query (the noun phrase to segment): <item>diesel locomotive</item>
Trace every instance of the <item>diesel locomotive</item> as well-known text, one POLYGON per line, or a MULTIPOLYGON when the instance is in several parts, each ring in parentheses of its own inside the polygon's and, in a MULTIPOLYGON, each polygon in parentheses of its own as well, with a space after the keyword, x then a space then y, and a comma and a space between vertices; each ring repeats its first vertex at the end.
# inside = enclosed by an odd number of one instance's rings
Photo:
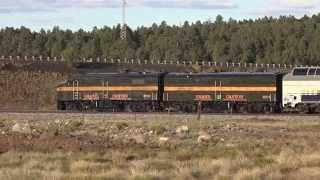
POLYGON ((127 72, 123 73, 88 73, 75 75, 71 78, 57 87, 57 105, 58 110, 81 110, 79 111, 93 110, 111 112, 159 112, 163 111, 180 112, 196 112, 199 107, 199 102, 201 102, 201 108, 203 112, 212 113, 226 112, 245 113, 249 113, 253 112, 258 113, 275 112, 280 111, 282 99, 282 75, 271 73, 150 73, 127 72))
POLYGON ((109 112, 161 112, 165 111, 178 112, 196 112, 199 108, 199 104, 202 111, 208 113, 259 113, 286 112, 315 113, 320 113, 320 68, 314 67, 307 68, 295 68, 289 74, 269 73, 230 72, 218 73, 150 73, 142 72, 106 73, 97 72, 93 73, 81 73, 74 75, 68 80, 57 87, 57 106, 58 110, 78 110, 82 111, 93 110, 109 112))

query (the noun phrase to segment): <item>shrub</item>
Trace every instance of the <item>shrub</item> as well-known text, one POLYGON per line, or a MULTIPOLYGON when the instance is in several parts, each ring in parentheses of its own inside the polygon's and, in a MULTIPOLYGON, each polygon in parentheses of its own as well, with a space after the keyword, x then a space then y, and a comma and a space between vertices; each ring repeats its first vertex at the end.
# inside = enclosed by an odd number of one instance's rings
POLYGON ((146 166, 147 169, 152 170, 164 171, 168 171, 174 169, 175 167, 174 165, 167 161, 163 160, 149 160, 151 161, 147 161, 146 166))
POLYGON ((83 122, 81 121, 71 121, 69 124, 70 129, 73 130, 79 129, 83 124, 83 122))
POLYGON ((119 122, 115 124, 117 125, 115 126, 119 129, 117 130, 122 130, 130 126, 126 123, 124 122, 119 122))
POLYGON ((176 152, 175 155, 174 154, 176 160, 181 161, 187 161, 192 159, 195 155, 191 149, 185 148, 186 149, 181 149, 176 152))
POLYGON ((164 126, 160 125, 156 125, 152 127, 151 130, 157 135, 161 135, 167 131, 167 130, 164 126))

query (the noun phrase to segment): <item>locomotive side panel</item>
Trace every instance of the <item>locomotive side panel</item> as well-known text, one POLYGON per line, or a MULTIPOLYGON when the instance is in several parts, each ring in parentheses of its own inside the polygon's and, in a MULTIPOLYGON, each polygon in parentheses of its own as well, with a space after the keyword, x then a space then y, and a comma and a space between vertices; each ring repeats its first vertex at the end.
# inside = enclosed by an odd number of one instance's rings
POLYGON ((91 109, 95 108, 97 109, 110 108, 114 105, 119 106, 119 105, 124 106, 130 110, 130 103, 135 102, 143 104, 153 103, 158 100, 158 74, 146 74, 148 75, 134 74, 86 74, 88 75, 75 76, 67 83, 58 87, 57 86, 58 98, 58 104, 62 103, 67 104, 64 106, 73 106, 71 107, 65 107, 65 109, 91 109))
MULTIPOLYGON (((169 74, 165 79, 164 102, 171 104, 186 104, 187 109, 194 109, 198 102, 203 102, 204 106, 209 107, 206 109, 218 109, 212 106, 224 106, 230 109, 234 106, 244 106, 257 104, 257 107, 250 107, 250 109, 258 108, 258 111, 264 111, 258 106, 267 106, 270 110, 270 106, 275 106, 277 99, 277 79, 275 74, 249 73, 212 73, 208 74, 169 74), (192 108, 190 104, 192 104, 192 108)), ((182 109, 185 109, 184 105, 180 105, 182 109)), ((238 110, 242 112, 246 110, 238 110)), ((174 107, 179 105, 173 105, 174 107)))
POLYGON ((243 74, 211 73, 213 74, 197 75, 175 74, 168 75, 165 79, 165 89, 164 100, 169 101, 174 101, 178 100, 183 101, 192 101, 196 100, 211 101, 228 101, 235 102, 233 101, 254 102, 276 102, 276 76, 272 74, 268 75, 256 74, 243 74))

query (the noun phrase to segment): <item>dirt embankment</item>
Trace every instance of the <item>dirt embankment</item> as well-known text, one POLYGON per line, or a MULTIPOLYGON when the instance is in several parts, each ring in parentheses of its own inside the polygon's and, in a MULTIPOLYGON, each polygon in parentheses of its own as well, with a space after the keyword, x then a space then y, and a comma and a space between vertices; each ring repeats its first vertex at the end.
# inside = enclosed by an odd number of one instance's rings
POLYGON ((55 90, 57 85, 61 81, 67 77, 63 74, 54 72, 40 72, 18 71, 14 72, 4 71, 0 71, 0 109, 28 109, 35 110, 40 109, 44 110, 55 109, 56 105, 56 94, 55 90))

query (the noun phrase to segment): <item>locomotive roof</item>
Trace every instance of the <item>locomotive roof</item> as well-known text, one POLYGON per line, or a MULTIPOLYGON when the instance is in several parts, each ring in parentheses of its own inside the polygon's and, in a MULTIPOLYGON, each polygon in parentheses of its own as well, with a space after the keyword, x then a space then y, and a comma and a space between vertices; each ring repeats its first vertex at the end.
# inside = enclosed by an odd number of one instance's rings
POLYGON ((128 72, 124 73, 78 73, 73 75, 76 76, 89 76, 87 77, 97 76, 101 77, 102 76, 122 76, 127 75, 132 76, 130 75, 136 76, 140 75, 151 76, 159 75, 161 73, 157 73, 141 72, 128 72))
POLYGON ((284 77, 284 81, 320 81, 320 67, 296 67, 289 73, 285 76, 284 77))
POLYGON ((246 76, 251 75, 249 76, 260 75, 267 75, 265 76, 277 75, 277 73, 267 72, 213 72, 211 73, 169 73, 169 75, 185 75, 202 76, 211 76, 215 75, 222 76, 246 76))
MULTIPOLYGON (((165 73, 169 76, 183 76, 187 75, 192 76, 273 76, 277 75, 277 73, 267 72, 223 72, 195 73, 187 73, 168 72, 170 73, 165 73)), ((159 73, 151 72, 125 72, 121 73, 80 73, 74 74, 71 76, 76 77, 93 77, 120 76, 158 76, 161 74, 165 74, 162 72, 157 72, 159 73)))

